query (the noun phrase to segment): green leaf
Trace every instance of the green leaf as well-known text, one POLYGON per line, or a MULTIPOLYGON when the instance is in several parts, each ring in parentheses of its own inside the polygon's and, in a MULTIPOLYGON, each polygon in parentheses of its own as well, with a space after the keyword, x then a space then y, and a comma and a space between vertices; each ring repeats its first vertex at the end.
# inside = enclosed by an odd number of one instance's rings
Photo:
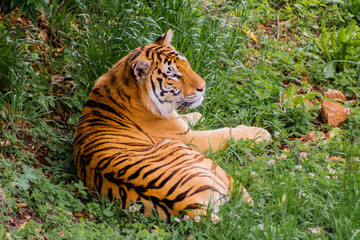
POLYGON ((30 184, 27 178, 23 175, 21 175, 17 180, 17 184, 19 188, 25 191, 27 191, 29 189, 30 185, 30 184))
POLYGON ((108 209, 104 209, 103 212, 103 214, 107 217, 112 217, 114 214, 114 212, 108 209))
POLYGON ((30 17, 36 26, 37 22, 37 16, 36 11, 34 6, 36 5, 32 4, 31 4, 27 10, 27 13, 30 17))
POLYGON ((32 168, 26 165, 23 166, 24 175, 28 180, 33 181, 37 179, 38 177, 38 173, 32 168))
POLYGON ((304 100, 308 100, 314 98, 314 97, 319 95, 319 93, 315 93, 314 91, 314 93, 310 93, 305 96, 304 99, 304 100))
POLYGON ((293 100, 294 105, 296 105, 303 102, 304 100, 303 96, 299 96, 301 95, 297 96, 293 99, 293 100))
POLYGON ((338 33, 338 42, 341 43, 346 43, 347 39, 345 31, 346 30, 342 27, 341 27, 338 33))
POLYGON ((287 91, 288 94, 290 95, 294 95, 296 92, 296 88, 295 84, 291 84, 287 91))
POLYGON ((335 67, 333 62, 329 62, 331 63, 327 63, 323 70, 324 73, 324 77, 327 78, 334 78, 335 72, 335 67))
POLYGON ((347 42, 348 46, 353 47, 359 47, 360 45, 360 39, 349 39, 347 42))
POLYGON ((42 3, 41 5, 40 1, 34 1, 34 5, 36 6, 36 10, 42 13, 44 13, 42 3))
POLYGON ((350 24, 346 27, 345 32, 346 36, 352 35, 356 34, 356 24, 355 20, 352 20, 350 24))
POLYGON ((43 0, 39 0, 40 3, 47 13, 51 14, 50 7, 49 9, 48 1, 43 0))
POLYGON ((327 32, 325 22, 323 18, 321 18, 321 30, 322 34, 325 34, 327 32))
POLYGON ((342 131, 340 128, 336 127, 331 131, 329 138, 329 142, 331 140, 342 131))

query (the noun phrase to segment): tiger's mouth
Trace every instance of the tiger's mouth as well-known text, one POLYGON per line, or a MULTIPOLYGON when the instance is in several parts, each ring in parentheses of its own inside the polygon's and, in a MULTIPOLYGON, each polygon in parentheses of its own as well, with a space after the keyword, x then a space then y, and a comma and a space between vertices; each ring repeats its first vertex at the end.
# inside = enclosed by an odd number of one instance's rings
POLYGON ((177 103, 178 107, 195 108, 199 106, 200 106, 203 101, 204 97, 202 93, 201 95, 197 95, 194 97, 187 99, 185 99, 177 103))

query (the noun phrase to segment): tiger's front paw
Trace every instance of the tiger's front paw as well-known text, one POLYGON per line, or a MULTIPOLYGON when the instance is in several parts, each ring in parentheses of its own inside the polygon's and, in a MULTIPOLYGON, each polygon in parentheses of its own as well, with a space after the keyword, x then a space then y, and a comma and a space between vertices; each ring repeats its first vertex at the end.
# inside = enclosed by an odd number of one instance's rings
POLYGON ((190 113, 182 115, 181 116, 184 121, 191 125, 195 125, 200 119, 202 116, 202 114, 198 112, 193 112, 191 113, 190 113))
POLYGON ((265 141, 269 143, 273 142, 272 141, 272 139, 270 133, 266 130, 262 128, 254 127, 249 127, 242 125, 240 125, 233 129, 234 130, 240 131, 240 138, 247 139, 255 139, 255 142, 265 141))

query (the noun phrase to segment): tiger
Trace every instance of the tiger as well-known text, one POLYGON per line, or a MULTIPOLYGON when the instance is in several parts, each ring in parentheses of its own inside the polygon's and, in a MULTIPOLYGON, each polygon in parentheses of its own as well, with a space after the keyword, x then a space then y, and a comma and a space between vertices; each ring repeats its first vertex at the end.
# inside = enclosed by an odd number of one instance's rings
MULTIPOLYGON (((264 141, 271 142, 271 136, 265 129, 240 125, 234 128, 224 128, 213 130, 195 131, 189 128, 203 116, 197 112, 179 115, 177 111, 178 107, 193 108, 198 107, 203 102, 206 83, 198 74, 193 71, 187 59, 176 51, 171 44, 173 33, 170 28, 166 33, 158 37, 154 43, 136 48, 118 62, 106 73, 99 78, 90 92, 75 130, 73 154, 78 176, 89 191, 100 197, 106 197, 112 201, 119 199, 120 208, 125 209, 142 202, 140 212, 149 217, 156 213, 159 218, 169 221, 172 216, 180 216, 184 214, 191 218, 206 214, 210 207, 212 214, 211 219, 215 218, 221 204, 227 202, 234 186, 234 179, 204 154, 210 151, 214 152, 226 148, 230 139, 254 139, 255 142, 264 141)), ((246 189, 241 186, 242 196, 249 204, 252 200, 246 189)))

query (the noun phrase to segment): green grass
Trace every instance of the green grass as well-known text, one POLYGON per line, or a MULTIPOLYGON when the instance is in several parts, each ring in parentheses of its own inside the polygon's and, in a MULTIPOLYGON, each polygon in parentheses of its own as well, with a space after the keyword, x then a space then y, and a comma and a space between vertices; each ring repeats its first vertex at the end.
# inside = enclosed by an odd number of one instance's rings
POLYGON ((194 239, 360 239, 360 174, 359 170, 360 142, 360 109, 357 101, 360 94, 360 44, 359 1, 325 1, 305 0, 263 1, 255 0, 202 4, 196 1, 182 0, 171 1, 57 0, 52 2, 44 12, 45 25, 16 24, 11 23, 9 14, 3 17, 0 30, 0 238, 17 239, 133 239, 185 239, 190 236, 194 239), (216 224, 207 219, 199 223, 174 219, 168 224, 154 216, 149 218, 118 208, 118 203, 92 198, 76 176, 72 155, 72 140, 76 124, 87 96, 96 79, 121 58, 138 46, 150 43, 169 28, 174 30, 173 45, 187 58, 195 71, 208 82, 205 103, 198 109, 205 117, 194 127, 198 129, 211 129, 242 124, 264 127, 276 136, 273 143, 253 145, 245 141, 230 145, 229 149, 208 155, 247 189, 255 201, 253 208, 247 206, 236 193, 230 202, 222 206, 219 216, 222 220, 216 224), (321 94, 310 94, 325 91, 329 88, 341 90, 352 102, 344 103, 353 113, 343 127, 335 128, 321 122, 320 114, 321 94), (316 106, 309 108, 302 97, 292 99, 291 95, 310 93, 309 98, 316 106), (307 142, 301 136, 316 132, 317 138, 307 142), (245 31, 250 28, 258 40, 256 45, 245 31), (46 41, 40 35, 45 26, 49 29, 46 41), (343 161, 329 161, 330 157, 341 157, 343 161), (322 137, 325 133, 329 135, 326 142, 322 137), (54 81, 54 76, 61 76, 59 81, 54 81), (279 101, 285 93, 285 101, 279 101))

